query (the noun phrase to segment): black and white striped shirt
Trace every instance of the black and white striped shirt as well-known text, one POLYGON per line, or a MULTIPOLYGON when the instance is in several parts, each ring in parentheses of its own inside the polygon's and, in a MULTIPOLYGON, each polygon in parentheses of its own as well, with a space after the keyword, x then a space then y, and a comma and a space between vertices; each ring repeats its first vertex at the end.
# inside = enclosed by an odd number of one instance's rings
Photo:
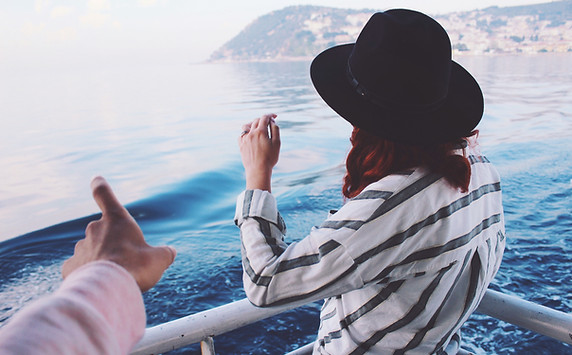
POLYGON ((351 200, 302 240, 287 245, 283 240, 286 229, 272 194, 259 190, 248 190, 239 195, 235 220, 241 231, 244 287, 250 301, 257 306, 277 305, 295 301, 325 298, 320 317, 321 321, 313 353, 344 354, 431 354, 456 353, 459 345, 459 329, 476 308, 500 265, 505 244, 503 215, 499 175, 486 158, 473 152, 469 156, 472 172, 468 193, 462 193, 450 187, 444 179, 419 168, 407 173, 388 176, 370 185, 359 195, 351 200))

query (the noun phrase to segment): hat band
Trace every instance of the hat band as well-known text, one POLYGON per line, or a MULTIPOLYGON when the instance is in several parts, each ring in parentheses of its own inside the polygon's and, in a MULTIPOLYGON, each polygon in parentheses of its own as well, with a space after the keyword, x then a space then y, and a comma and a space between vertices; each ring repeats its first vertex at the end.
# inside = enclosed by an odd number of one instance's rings
POLYGON ((346 75, 349 82, 352 87, 356 92, 360 96, 371 103, 390 110, 404 112, 412 114, 416 114, 425 113, 437 110, 442 106, 446 99, 447 95, 436 101, 425 105, 403 104, 399 104, 389 101, 369 90, 361 84, 353 74, 348 60, 348 64, 346 67, 346 75))

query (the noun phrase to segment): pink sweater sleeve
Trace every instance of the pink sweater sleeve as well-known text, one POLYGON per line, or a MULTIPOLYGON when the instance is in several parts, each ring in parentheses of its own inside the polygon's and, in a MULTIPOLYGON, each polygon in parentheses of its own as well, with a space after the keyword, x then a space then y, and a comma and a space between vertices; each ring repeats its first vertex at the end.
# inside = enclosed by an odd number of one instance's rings
POLYGON ((131 275, 119 265, 106 261, 98 261, 87 264, 70 274, 55 293, 32 304, 15 315, 4 327, 0 328, 0 354, 127 354, 144 333, 146 322, 144 305, 140 289, 131 275))

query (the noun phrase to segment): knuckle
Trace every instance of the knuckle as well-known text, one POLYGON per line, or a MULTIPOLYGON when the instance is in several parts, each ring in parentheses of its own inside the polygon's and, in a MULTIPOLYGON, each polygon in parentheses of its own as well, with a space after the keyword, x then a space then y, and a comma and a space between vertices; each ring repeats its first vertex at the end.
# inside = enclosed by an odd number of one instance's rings
POLYGON ((89 222, 87 226, 86 227, 85 231, 86 235, 93 233, 97 227, 100 221, 101 220, 96 220, 98 221, 93 221, 89 222))
POLYGON ((77 253, 80 249, 81 251, 82 247, 85 243, 85 239, 82 239, 77 242, 76 243, 74 248, 74 252, 76 252, 77 253))

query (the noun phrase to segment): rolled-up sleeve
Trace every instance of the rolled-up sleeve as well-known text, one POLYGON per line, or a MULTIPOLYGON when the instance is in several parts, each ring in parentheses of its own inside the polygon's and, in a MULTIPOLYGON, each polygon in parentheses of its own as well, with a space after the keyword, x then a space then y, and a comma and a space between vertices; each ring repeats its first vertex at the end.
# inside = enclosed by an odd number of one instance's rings
MULTIPOLYGON (((335 240, 336 232, 315 229, 306 237, 289 245, 284 242, 286 227, 278 211, 275 199, 268 191, 248 190, 238 196, 235 221, 241 232, 243 272, 243 281, 246 294, 250 301, 257 306, 269 306, 305 300, 311 301, 338 294, 363 286, 363 281, 357 270, 357 265, 341 243, 335 240)), ((336 234, 351 234, 353 231, 343 230, 336 234)))

